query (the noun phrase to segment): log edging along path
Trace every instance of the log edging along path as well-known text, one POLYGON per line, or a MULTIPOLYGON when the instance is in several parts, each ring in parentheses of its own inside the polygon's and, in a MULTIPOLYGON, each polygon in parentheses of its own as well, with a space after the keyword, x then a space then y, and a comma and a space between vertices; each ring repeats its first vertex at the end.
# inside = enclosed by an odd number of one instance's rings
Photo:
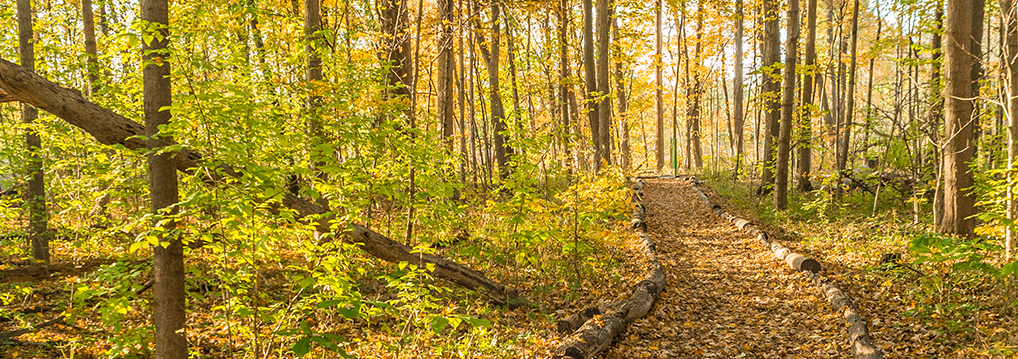
POLYGON ((705 193, 698 187, 702 182, 693 176, 686 178, 704 204, 720 217, 725 219, 741 230, 756 236, 757 240, 766 247, 770 248, 774 257, 785 262, 791 269, 803 272, 820 291, 825 295, 834 311, 842 313, 847 326, 847 333, 852 346, 852 354, 854 359, 883 359, 883 352, 874 345, 868 331, 866 320, 860 316, 851 298, 838 289, 833 281, 819 274, 822 268, 818 261, 793 252, 779 243, 769 241, 767 234, 746 220, 730 214, 722 209, 718 204, 712 203, 705 193))
POLYGON ((632 227, 640 236, 640 252, 649 259, 650 267, 646 272, 643 280, 633 286, 633 292, 629 298, 616 301, 600 307, 591 307, 557 322, 558 330, 561 334, 569 334, 554 353, 554 358, 566 358, 585 359, 594 357, 609 346, 617 335, 623 331, 627 325, 647 314, 666 284, 666 278, 663 269, 654 252, 654 244, 647 232, 647 225, 645 221, 645 208, 642 203, 643 191, 646 182, 641 179, 634 184, 632 200, 634 204, 634 208, 631 221, 632 227))

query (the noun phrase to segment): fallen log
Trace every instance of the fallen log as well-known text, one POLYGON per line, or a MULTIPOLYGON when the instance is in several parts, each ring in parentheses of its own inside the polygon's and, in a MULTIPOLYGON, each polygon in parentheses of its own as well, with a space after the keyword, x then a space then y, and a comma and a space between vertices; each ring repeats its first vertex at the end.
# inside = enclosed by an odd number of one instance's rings
MULTIPOLYGON (((613 340, 626 326, 649 312, 654 302, 666 284, 665 274, 654 253, 655 245, 647 233, 643 216, 645 211, 634 211, 633 223, 640 222, 642 226, 634 228, 641 238, 639 252, 650 260, 651 267, 647 272, 643 280, 634 285, 632 294, 626 299, 616 301, 602 307, 591 307, 557 322, 559 333, 571 333, 554 353, 553 358, 566 358, 583 359, 592 358, 609 346, 613 340)), ((633 190, 642 189, 645 184, 641 179, 633 190)))
MULTIPOLYGON (((131 150, 147 149, 144 142, 145 126, 85 99, 77 90, 63 87, 0 57, 0 89, 15 99, 51 113, 91 135, 100 143, 108 145, 121 145, 131 150)), ((292 194, 284 194, 282 200, 282 205, 296 211, 295 221, 304 221, 317 216, 316 227, 323 233, 334 233, 351 243, 360 245, 362 249, 370 254, 387 261, 429 264, 435 265, 434 275, 470 289, 485 291, 490 300, 496 304, 512 307, 523 305, 527 301, 517 296, 516 292, 486 277, 483 273, 434 255, 413 252, 412 248, 392 240, 363 226, 354 224, 349 231, 342 226, 337 231, 332 225, 337 220, 329 209, 292 194)), ((203 157, 185 146, 175 152, 171 160, 177 170, 189 174, 195 174, 203 157)), ((206 172, 207 182, 218 182, 225 176, 238 177, 242 175, 227 165, 221 165, 214 170, 206 172)), ((175 144, 163 139, 164 148, 175 144)))
POLYGON ((868 333, 867 322, 859 315, 850 298, 841 291, 837 287, 834 283, 825 279, 818 274, 806 272, 807 278, 824 293, 834 311, 842 313, 846 323, 849 339, 852 344, 852 353, 854 359, 883 359, 883 352, 873 344, 872 339, 868 333))
POLYGON ((30 328, 23 328, 0 333, 0 341, 4 341, 11 338, 37 331, 44 328, 57 324, 65 323, 64 317, 61 315, 58 317, 42 323, 40 323, 30 328))

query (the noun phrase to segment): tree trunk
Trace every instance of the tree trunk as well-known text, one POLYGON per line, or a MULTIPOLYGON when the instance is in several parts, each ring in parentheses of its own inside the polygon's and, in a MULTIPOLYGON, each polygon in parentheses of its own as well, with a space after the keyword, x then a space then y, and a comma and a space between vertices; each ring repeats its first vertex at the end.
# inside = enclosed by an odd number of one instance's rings
POLYGON ((656 146, 655 148, 656 172, 661 173, 665 163, 664 148, 665 147, 664 140, 665 135, 664 128, 663 80, 662 61, 662 52, 663 48, 662 35, 662 0, 655 0, 655 55, 654 59, 655 69, 655 94, 656 116, 655 126, 656 130, 656 146))
POLYGON ((398 96, 409 97, 412 67, 410 63, 410 55, 411 51, 409 39, 408 22, 408 12, 406 0, 383 0, 380 4, 381 29, 385 35, 383 47, 385 51, 383 60, 389 65, 387 74, 390 96, 398 96))
MULTIPOLYGON (((1004 37, 1001 41, 1002 53, 1008 60, 1004 72, 1004 78, 1006 85, 1003 98, 1008 122, 1007 133, 1007 161, 1006 204, 1007 218, 1013 221, 1018 220, 1015 196, 1015 162, 1018 157, 1018 12, 1015 8, 1015 0, 1001 0, 1000 5, 1004 37)), ((1008 261, 1013 258, 1015 251, 1015 225, 1007 225, 1005 235, 1005 256, 1008 261)))
POLYGON ((762 66, 765 67, 762 91, 765 97, 764 103, 765 113, 765 130, 763 136, 763 166, 761 176, 761 193, 769 191, 774 182, 774 145, 779 134, 780 105, 778 92, 781 84, 772 73, 780 62, 780 43, 779 28, 780 16, 778 8, 779 0, 764 0, 763 4, 764 14, 764 36, 762 49, 763 61, 762 66))
POLYGON ((572 138, 571 134, 571 123, 570 118, 571 114, 569 102, 569 98, 575 98, 571 90, 571 75, 568 63, 568 14, 567 0, 559 0, 559 38, 560 72, 559 87, 561 106, 560 114, 561 116, 560 140, 562 143, 566 159, 569 163, 567 170, 571 177, 573 169, 576 164, 572 157, 571 142, 572 138))
POLYGON ((598 132, 597 147, 601 152, 598 156, 599 160, 595 164, 595 172, 599 171, 603 164, 611 165, 612 161, 611 156, 612 149, 611 120, 610 71, 610 58, 609 54, 610 44, 610 33, 612 12, 612 5, 609 0, 597 0, 597 44, 598 48, 597 75, 598 132))
POLYGON ((692 151, 692 155, 697 171, 701 171, 703 167, 703 152, 701 142, 702 137, 701 130, 701 108, 703 99, 703 95, 705 91, 701 71, 703 66, 702 45, 703 22, 704 20, 703 8, 704 4, 699 4, 697 9, 696 20, 696 42, 694 46, 694 53, 693 62, 695 66, 693 73, 692 95, 691 98, 693 102, 688 117, 689 125, 688 138, 692 151))
POLYGON ((782 102, 776 167, 776 173, 774 195, 774 205, 776 209, 783 210, 787 208, 788 175, 789 174, 791 131, 796 113, 794 103, 796 75, 797 49, 800 31, 799 26, 799 0, 788 0, 786 40, 785 52, 786 58, 784 69, 782 102))
POLYGON ((857 55, 859 7, 859 0, 855 0, 853 8, 853 14, 851 40, 850 59, 846 100, 847 104, 840 138, 838 156, 836 164, 839 175, 837 197, 840 198, 843 192, 843 188, 840 184, 846 173, 848 158, 848 153, 851 141, 851 129, 853 125, 855 101, 854 94, 856 79, 857 55))
POLYGON ((442 127, 442 138, 445 143, 446 149, 451 153, 453 149, 453 135, 455 124, 454 78, 455 68, 453 49, 453 37, 452 25, 455 20, 453 13, 453 0, 438 0, 439 24, 437 43, 438 54, 437 83, 437 115, 442 127))
POLYGON ((943 152, 944 202, 944 214, 938 230, 948 233, 966 236, 972 236, 976 221, 968 217, 974 214, 975 195, 968 189, 974 185, 973 177, 968 168, 974 156, 974 128, 972 121, 974 98, 975 94, 973 84, 974 51, 973 30, 977 27, 981 29, 982 21, 974 22, 975 12, 979 12, 983 4, 983 0, 948 0, 946 15, 945 32, 946 38, 945 49, 945 132, 946 136, 943 152))
MULTIPOLYGON (((156 359, 182 359, 188 357, 187 339, 184 335, 186 308, 183 246, 180 238, 165 234, 159 236, 160 245, 153 246, 153 273, 154 278, 152 319, 155 330, 154 338, 156 359)), ((166 52, 169 46, 168 0, 141 0, 140 20, 163 26, 157 29, 162 34, 143 46, 145 64, 143 71, 144 103, 146 146, 153 149, 173 140, 163 135, 155 139, 159 132, 159 127, 170 124, 171 112, 167 109, 171 104, 170 57, 166 52)), ((160 217, 174 215, 176 211, 173 207, 178 201, 178 189, 176 169, 169 153, 153 154, 149 153, 148 158, 149 176, 152 210, 157 217, 153 219, 153 226, 162 227, 160 233, 172 233, 176 225, 172 220, 163 221, 160 217)))
MULTIPOLYGON (((509 158, 512 154, 506 137, 508 128, 506 121, 504 107, 499 89, 500 29, 500 5, 496 2, 492 2, 491 7, 492 34, 490 55, 488 59, 488 69, 491 110, 491 118, 493 122, 493 138, 496 162, 498 166, 500 180, 506 180, 510 173, 509 164, 509 158)), ((482 45, 482 55, 486 48, 482 45)))
POLYGON ((620 126, 620 155, 622 168, 627 174, 631 166, 631 155, 628 116, 628 102, 625 83, 625 78, 623 61, 624 59, 617 17, 613 17, 612 23, 616 47, 615 45, 617 61, 615 70, 616 76, 616 95, 618 99, 618 119, 620 126))
POLYGON ((743 33, 744 29, 743 20, 744 15, 743 0, 736 0, 735 9, 735 18, 736 22, 735 37, 735 62, 733 92, 734 99, 733 118, 733 128, 735 135, 735 155, 734 175, 736 179, 740 173, 744 156, 744 147, 743 143, 744 133, 744 99, 743 48, 743 33))
POLYGON ((99 89, 99 82, 98 75, 100 70, 98 66, 98 56, 96 42, 94 17, 93 16, 93 8, 91 0, 81 0, 82 14, 82 18, 85 50, 88 57, 86 61, 88 76, 89 97, 94 97, 99 89))
POLYGON ((599 128, 599 108, 595 100, 598 89, 594 54, 593 23, 593 9, 592 0, 583 0, 584 23, 583 24, 583 63, 586 89, 585 104, 589 121, 591 133, 591 141, 594 148, 595 173, 599 167, 601 151, 599 147, 599 128))
POLYGON ((798 192, 808 192, 814 190, 810 181, 812 162, 812 150, 811 145, 814 91, 814 76, 817 72, 816 63, 816 54, 815 50, 816 40, 817 0, 807 0, 807 40, 805 46, 804 63, 806 72, 802 84, 802 104, 805 109, 805 113, 801 115, 799 132, 801 137, 798 146, 798 159, 795 178, 798 192))
MULTIPOLYGON (((27 155, 26 168, 29 178, 24 195, 24 200, 29 212, 28 239, 34 260, 50 263, 50 254, 49 243, 52 238, 52 234, 48 228, 49 215, 47 210, 43 163, 41 156, 41 140, 37 132, 29 127, 25 132, 27 155)), ((19 45, 20 64, 30 71, 34 72, 35 66, 33 31, 33 11, 30 0, 17 0, 17 14, 19 45)), ((22 120, 27 125, 34 123, 38 116, 38 109, 28 104, 22 104, 22 120)))

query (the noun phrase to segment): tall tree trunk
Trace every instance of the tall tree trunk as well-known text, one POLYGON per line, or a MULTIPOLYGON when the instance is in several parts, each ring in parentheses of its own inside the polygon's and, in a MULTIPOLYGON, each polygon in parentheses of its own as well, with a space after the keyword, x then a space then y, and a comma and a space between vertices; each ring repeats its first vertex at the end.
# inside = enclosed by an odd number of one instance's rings
MULTIPOLYGON (((1006 83, 1003 100, 1006 107, 1006 117, 1008 121, 1007 134, 1007 167, 1006 204, 1007 218, 1014 221, 1018 218, 1018 209, 1015 197, 1015 185, 1016 179, 1015 172, 1016 160, 1018 160, 1018 12, 1016 8, 1015 0, 1001 0, 1000 5, 1002 20, 1002 31, 1004 36, 1001 40, 1002 53, 1007 60, 1004 72, 1004 79, 1006 83)), ((1007 260, 1013 259, 1015 251, 1015 225, 1006 225, 1005 240, 1005 255, 1007 260)))
POLYGON ((838 197, 841 197, 844 187, 840 185, 841 179, 846 175, 845 171, 847 166, 848 158, 848 153, 851 141, 851 130, 853 125, 855 101, 854 95, 856 80, 858 31, 859 6, 859 0, 855 0, 853 8, 853 14, 851 40, 850 59, 846 100, 847 104, 844 119, 842 133, 840 140, 838 157, 836 163, 839 174, 838 197))
POLYGON ((654 59, 655 69, 655 78, 656 132, 656 146, 655 148, 656 172, 661 173, 665 163, 664 148, 664 139, 665 135, 664 128, 663 80, 662 67, 662 52, 663 48, 662 35, 662 0, 655 0, 655 55, 654 59))
POLYGON ((780 104, 779 98, 780 82, 773 73, 780 62, 780 43, 779 28, 780 16, 778 8, 779 0, 763 0, 764 20, 764 35, 762 47, 763 62, 762 66, 766 68, 763 74, 763 81, 762 90, 764 98, 765 118, 765 130, 763 136, 764 143, 763 148, 763 166, 761 176, 761 194, 769 191, 774 183, 774 145, 779 134, 780 104))
POLYGON ((743 142, 744 134, 744 90, 743 57, 743 47, 744 17, 743 0, 736 0, 735 9, 735 19, 736 23, 735 36, 735 62, 733 92, 734 101, 733 116, 733 128, 735 135, 735 155, 734 175, 736 179, 740 173, 742 165, 742 161, 745 155, 743 142))
POLYGON ((798 157, 795 176, 796 180, 797 190, 801 192, 810 192, 813 188, 810 180, 812 163, 812 150, 811 145, 813 109, 815 74, 817 73, 815 48, 816 40, 817 0, 807 0, 807 40, 805 46, 804 63, 806 72, 802 84, 802 104, 805 109, 804 113, 800 115, 800 125, 799 129, 800 137, 798 148, 798 157))
POLYGON ((982 22, 974 20, 983 7, 983 0, 948 0, 946 15, 945 32, 946 38, 945 49, 945 132, 946 136, 943 152, 944 202, 944 214, 939 230, 943 232, 966 236, 971 236, 976 222, 968 217, 974 214, 975 194, 968 190, 974 183, 969 167, 974 155, 974 128, 972 120, 975 93, 972 79, 976 55, 974 45, 974 31, 977 27, 981 30, 982 22))
MULTIPOLYGON (((943 45, 942 40, 944 25, 944 6, 942 0, 935 0, 936 6, 934 19, 936 30, 933 34, 931 41, 931 74, 929 88, 929 96, 931 103, 927 119, 928 135, 931 142, 939 145, 942 136, 940 130, 944 107, 942 68, 943 45)), ((930 151, 934 152, 928 157, 933 158, 936 164, 933 176, 936 182, 933 207, 934 226, 939 228, 943 216, 944 206, 944 196, 942 182, 942 156, 938 147, 934 146, 930 151)))
MULTIPOLYGON (((48 228, 48 222, 49 216, 46 205, 46 197, 43 162, 41 156, 41 140, 37 132, 29 127, 25 133, 27 154, 26 167, 29 178, 24 195, 24 200, 29 211, 28 238, 34 260, 50 263, 50 252, 49 245, 52 235, 48 228)), ((17 14, 19 45, 20 64, 34 73, 35 65, 33 30, 33 11, 30 0, 17 0, 17 14)), ((22 104, 22 120, 27 125, 34 123, 38 116, 38 109, 27 104, 22 104)))
POLYGON ((624 67, 623 63, 624 59, 617 17, 613 16, 612 23, 616 53, 617 58, 615 71, 616 79, 616 95, 618 99, 618 119, 620 126, 620 155, 622 168, 628 173, 631 166, 631 155, 628 116, 628 102, 625 83, 624 67))
POLYGON ((98 56, 96 42, 95 27, 92 2, 91 0, 82 0, 81 2, 84 43, 86 54, 88 57, 86 61, 88 74, 87 77, 88 78, 89 96, 94 97, 99 89, 99 82, 98 75, 100 70, 98 66, 98 56))
POLYGON ((694 53, 693 62, 695 66, 693 73, 692 95, 691 98, 693 103, 690 109, 688 118, 689 124, 688 139, 692 149, 692 156, 697 170, 701 171, 703 167, 703 153, 701 141, 702 137, 701 130, 701 109, 703 97, 705 91, 701 71, 703 67, 702 43, 702 39, 704 15, 703 10, 704 4, 698 4, 696 16, 696 42, 694 46, 694 53))
MULTIPOLYGON (((325 165, 324 158, 332 154, 322 153, 318 150, 325 141, 325 137, 321 122, 321 107, 322 97, 318 92, 318 83, 323 82, 322 61, 319 53, 321 40, 321 27, 320 0, 304 0, 304 27, 306 62, 306 77, 308 93, 306 98, 307 122, 311 139, 311 155, 312 171, 320 180, 325 180, 325 176, 321 169, 325 165)), ((315 200, 319 205, 327 205, 327 200, 323 195, 315 200)))
MULTIPOLYGON (((512 154, 506 137, 508 128, 506 121, 504 108, 499 89, 500 27, 501 23, 500 16, 500 5, 496 2, 491 2, 492 35, 490 55, 488 61, 488 69, 491 109, 491 118, 493 122, 493 138, 496 162, 498 166, 500 180, 505 180, 510 176, 509 158, 512 154)), ((482 55, 485 49, 482 44, 482 55)))
MULTIPOLYGON (((466 71, 464 55, 466 51, 464 41, 463 26, 457 26, 458 53, 457 66, 458 67, 457 82, 458 86, 457 93, 458 97, 457 102, 459 106, 458 111, 458 119, 460 154, 460 184, 466 184, 466 174, 470 160, 467 148, 466 119, 465 121, 466 105, 466 71)), ((462 20, 463 0, 459 0, 457 7, 457 15, 462 20)), ((476 173, 476 168, 469 168, 472 173, 476 173)))
POLYGON ((567 170, 571 178, 573 169, 576 165, 571 152, 571 130, 570 117, 572 113, 569 101, 572 98, 574 102, 575 96, 571 90, 571 75, 568 63, 568 13, 567 0, 559 0, 559 40, 560 70, 559 89, 561 105, 560 115, 562 116, 560 127, 560 140, 563 146, 566 158, 569 163, 567 170))
POLYGON ((791 129, 795 120, 796 113, 794 103, 796 75, 797 49, 800 31, 799 26, 799 0, 788 0, 786 40, 785 52, 786 58, 784 69, 782 102, 776 167, 776 173, 774 195, 774 205, 776 209, 783 210, 787 208, 788 173, 790 158, 791 129))
POLYGON ((390 96, 411 97, 410 88, 413 67, 410 62, 411 48, 408 26, 408 12, 406 0, 381 0, 380 7, 381 28, 385 35, 383 47, 385 51, 383 60, 389 64, 387 74, 390 96))
MULTIPOLYGON (((183 359, 188 357, 187 339, 184 335, 186 308, 183 248, 181 240, 172 234, 176 225, 173 220, 161 220, 161 216, 171 216, 177 212, 173 207, 178 201, 178 189, 176 169, 169 153, 150 154, 148 156, 149 177, 152 211, 158 216, 153 219, 153 226, 161 227, 159 239, 160 245, 153 245, 154 296, 152 320, 155 328, 154 344, 157 359, 183 359)), ((167 52, 169 47, 168 0, 141 0, 140 20, 160 25, 156 30, 162 34, 143 45, 145 65, 143 69, 144 114, 148 148, 154 149, 171 140, 162 135, 158 138, 160 126, 169 125, 172 115, 168 109, 171 104, 170 56, 167 52)))
POLYGON ((595 165, 595 171, 599 171, 603 164, 612 165, 611 109, 610 82, 611 75, 610 70, 610 35, 612 12, 612 5, 610 0, 597 0, 597 14, 598 60, 597 65, 598 109, 598 147, 601 151, 600 160, 595 165))
POLYGON ((594 57, 593 20, 593 9, 592 0, 583 0, 584 23, 583 24, 583 64, 585 76, 586 93, 585 100, 585 105, 589 121, 591 133, 591 141, 594 148, 595 173, 599 167, 601 151, 599 147, 599 128, 599 108, 595 100, 598 89, 597 83, 596 68, 594 57))
POLYGON ((442 137, 445 143, 447 151, 453 152, 453 135, 455 123, 454 81, 455 67, 453 48, 453 37, 452 25, 455 20, 453 12, 453 0, 438 0, 439 24, 437 43, 438 54, 437 83, 437 115, 442 127, 442 137))

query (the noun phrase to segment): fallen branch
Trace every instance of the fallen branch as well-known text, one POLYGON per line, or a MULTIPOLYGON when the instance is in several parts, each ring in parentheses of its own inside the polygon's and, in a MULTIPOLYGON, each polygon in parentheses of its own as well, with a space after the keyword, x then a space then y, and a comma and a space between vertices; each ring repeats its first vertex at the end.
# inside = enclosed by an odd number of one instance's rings
MULTIPOLYGON (((120 145, 133 150, 146 148, 143 138, 145 127, 138 123, 86 99, 76 90, 60 86, 13 63, 0 58, 0 89, 15 99, 51 113, 90 134, 100 143, 110 145, 120 145)), ((487 277, 482 273, 446 259, 433 255, 413 252, 411 248, 388 238, 363 226, 353 225, 353 229, 336 231, 332 226, 336 219, 329 209, 292 194, 285 194, 282 200, 282 205, 297 212, 295 220, 304 221, 313 216, 317 218, 316 227, 324 233, 334 233, 377 257, 388 261, 431 264, 435 265, 434 275, 471 289, 483 291, 493 303, 510 307, 522 306, 527 302, 514 291, 487 277)), ((175 152, 171 160, 176 169, 185 173, 194 174, 202 159, 199 154, 185 147, 175 152)), ((219 182, 224 175, 238 177, 242 175, 228 165, 222 165, 204 174, 208 183, 219 182)), ((163 139, 164 147, 174 144, 163 139)))
POLYGON ((44 328, 57 324, 63 324, 64 320, 62 315, 50 320, 36 325, 32 327, 28 328, 23 328, 0 333, 0 341, 4 341, 21 335, 37 331, 44 328))
MULTIPOLYGON (((576 330, 568 336, 554 353, 554 358, 568 358, 583 359, 592 358, 609 346, 615 337, 629 324, 647 314, 666 284, 665 274, 654 253, 654 245, 650 237, 646 232, 645 211, 641 205, 634 208, 633 223, 640 223, 639 227, 634 224, 634 228, 640 235, 641 240, 640 253, 649 259, 651 268, 647 271, 643 280, 633 286, 633 291, 629 298, 616 301, 602 307, 592 307, 558 322, 558 328, 561 334, 576 330)), ((642 190, 645 185, 644 180, 639 180, 634 187, 634 202, 642 197, 642 190)))

